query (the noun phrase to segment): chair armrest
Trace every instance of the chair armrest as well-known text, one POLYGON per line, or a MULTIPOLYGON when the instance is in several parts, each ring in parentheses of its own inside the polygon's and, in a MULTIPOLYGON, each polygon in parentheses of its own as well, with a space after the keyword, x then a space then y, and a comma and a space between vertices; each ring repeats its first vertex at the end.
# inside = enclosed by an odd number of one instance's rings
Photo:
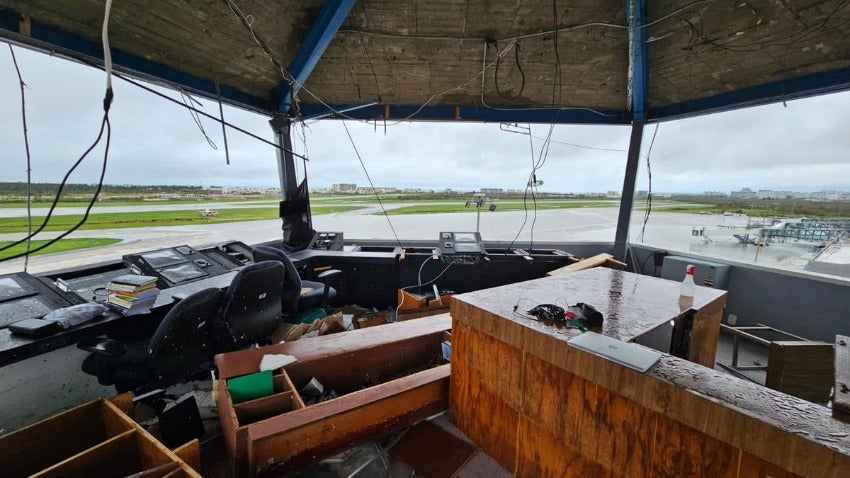
POLYGON ((119 357, 125 355, 128 349, 124 343, 113 339, 98 337, 82 340, 76 345, 79 349, 87 351, 99 356, 108 357, 119 357))
POLYGON ((179 302, 183 300, 190 295, 189 293, 185 292, 181 292, 174 294, 171 296, 174 300, 179 302))
POLYGON ((324 271, 317 275, 317 278, 320 282, 325 283, 327 278, 332 277, 338 275, 342 273, 342 271, 337 269, 331 269, 324 271))

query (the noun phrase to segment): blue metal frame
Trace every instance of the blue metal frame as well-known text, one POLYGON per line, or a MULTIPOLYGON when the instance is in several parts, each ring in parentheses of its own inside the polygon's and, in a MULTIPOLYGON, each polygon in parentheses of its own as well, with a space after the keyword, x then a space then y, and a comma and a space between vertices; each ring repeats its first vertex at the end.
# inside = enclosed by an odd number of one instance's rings
POLYGON ((356 2, 356 0, 325 0, 317 18, 300 47, 296 56, 289 67, 288 72, 295 80, 293 86, 284 80, 279 87, 279 97, 280 101, 277 109, 279 113, 287 114, 292 106, 291 101, 292 95, 297 93, 310 75, 341 25, 356 2))
MULTIPOLYGON (((52 52, 57 52, 90 63, 101 65, 103 60, 103 51, 102 44, 62 30, 34 21, 30 21, 30 35, 23 35, 20 31, 20 13, 0 9, 0 38, 7 39, 13 42, 52 52)), ((112 48, 110 49, 115 70, 130 73, 136 76, 170 84, 212 99, 218 99, 214 80, 198 77, 148 60, 142 57, 112 48)), ((233 88, 221 85, 221 101, 237 107, 269 115, 273 108, 272 104, 252 95, 233 88)))
POLYGON ((850 67, 848 67, 749 87, 704 98, 696 99, 650 109, 650 118, 657 120, 663 120, 689 117, 778 102, 843 91, 850 90, 850 67))
MULTIPOLYGON (((499 110, 482 107, 434 106, 386 105, 379 105, 374 108, 363 107, 346 113, 346 117, 361 120, 386 120, 391 122, 404 120, 417 121, 457 121, 480 122, 554 123, 563 124, 598 124, 627 125, 632 121, 627 111, 605 110, 596 112, 586 109, 565 109, 561 110, 543 109, 533 109, 499 110), (389 109, 389 116, 385 115, 389 109)), ((300 108, 303 117, 328 116, 328 109, 322 104, 302 104, 300 108)), ((342 105, 329 105, 335 110, 340 111, 351 107, 342 105)))
POLYGON ((627 7, 627 18, 629 22, 629 48, 631 77, 630 79, 631 104, 633 120, 638 121, 645 121, 647 117, 647 89, 648 81, 646 32, 643 26, 646 22, 646 11, 645 0, 628 0, 627 7))
POLYGON ((349 117, 349 113, 353 112, 357 110, 374 106, 379 105, 381 100, 377 99, 350 105, 337 107, 331 110, 321 105, 325 112, 319 111, 306 115, 302 114, 301 118, 304 120, 315 120, 333 116, 338 113, 342 113, 349 117))

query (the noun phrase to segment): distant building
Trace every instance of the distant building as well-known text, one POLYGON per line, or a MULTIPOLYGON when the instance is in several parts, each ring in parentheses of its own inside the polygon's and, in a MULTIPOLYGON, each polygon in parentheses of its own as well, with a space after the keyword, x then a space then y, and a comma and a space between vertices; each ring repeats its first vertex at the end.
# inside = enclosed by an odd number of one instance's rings
POLYGON ((725 197, 727 194, 723 192, 719 191, 705 191, 702 195, 709 197, 725 197))
POLYGON ((608 192, 607 190, 606 196, 612 198, 618 198, 621 196, 621 192, 620 191, 610 190, 608 192))
POLYGON ((357 185, 354 183, 341 183, 337 184, 332 184, 331 190, 336 193, 352 193, 357 191, 357 185))
POLYGON ((734 198, 743 199, 752 199, 757 198, 757 193, 748 188, 743 188, 739 191, 734 191, 730 192, 730 197, 734 198))
POLYGON ((480 192, 486 194, 501 194, 504 192, 503 188, 482 188, 481 187, 480 192))

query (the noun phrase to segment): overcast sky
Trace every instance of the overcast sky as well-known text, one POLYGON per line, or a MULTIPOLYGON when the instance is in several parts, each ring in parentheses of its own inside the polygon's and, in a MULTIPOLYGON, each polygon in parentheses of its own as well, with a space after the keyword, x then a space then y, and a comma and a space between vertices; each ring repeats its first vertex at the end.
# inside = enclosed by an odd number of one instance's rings
MULTIPOLYGON (((795 190, 850 189, 850 92, 661 124, 651 155, 653 191, 665 192, 731 191, 741 188, 795 190)), ((231 165, 226 165, 220 125, 205 119, 202 124, 219 149, 213 151, 186 110, 117 79, 114 84, 115 98, 110 114, 113 134, 106 180, 108 184, 173 184, 243 186, 278 186, 275 149, 232 130, 228 132, 231 165)), ((347 121, 357 147, 376 186, 470 189, 489 187, 524 189, 533 162, 528 135, 501 131, 498 124, 404 123, 387 128, 347 121)), ((100 123, 105 80, 103 71, 16 47, 15 52, 27 87, 27 113, 34 182, 57 182, 96 136, 100 123)), ((556 126, 553 141, 614 150, 603 151, 553 143, 546 162, 537 175, 544 183, 541 192, 599 192, 621 190, 629 127, 556 126)), ((366 178, 340 121, 328 120, 310 124, 305 130, 310 187, 323 187, 342 182, 367 185, 366 178)), ((0 44, 0 172, 1 181, 25 181, 26 169, 18 83, 7 44, 0 44)), ((225 106, 225 119, 272 141, 267 118, 225 106)), ((74 183, 94 183, 99 175, 102 149, 97 149, 70 179, 74 183)), ((549 125, 532 125, 534 157, 538 155, 549 125)), ((219 111, 216 102, 200 99, 206 110, 215 116, 219 111)), ((642 166, 638 188, 646 190, 646 168, 642 166)), ((644 147, 645 154, 655 126, 647 126, 644 147)), ((305 147, 296 139, 296 149, 302 153, 305 147)))

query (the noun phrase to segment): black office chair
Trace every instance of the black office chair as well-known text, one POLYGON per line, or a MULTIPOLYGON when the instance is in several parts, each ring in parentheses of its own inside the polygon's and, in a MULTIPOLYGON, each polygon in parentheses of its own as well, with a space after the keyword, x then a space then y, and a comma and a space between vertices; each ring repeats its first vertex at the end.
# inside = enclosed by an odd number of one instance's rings
POLYGON ((219 336, 221 350, 230 350, 242 348, 257 343, 262 344, 266 342, 267 338, 282 322, 281 295, 284 279, 284 267, 279 261, 263 261, 248 265, 238 272, 225 294, 223 310, 220 323, 222 331, 219 336))
POLYGON ((220 311, 223 294, 218 288, 209 288, 190 295, 173 306, 163 319, 151 338, 126 345, 110 339, 95 339, 82 342, 77 346, 92 353, 83 362, 82 371, 97 376, 101 385, 114 385, 118 392, 132 391, 136 394, 208 376, 215 350, 212 332, 214 322, 220 311))
POLYGON ((282 294, 282 312, 290 317, 294 317, 299 312, 312 307, 326 308, 328 304, 336 295, 336 289, 324 283, 327 279, 342 273, 335 269, 325 271, 316 276, 324 282, 318 282, 302 280, 292 261, 286 253, 280 249, 269 246, 258 246, 253 249, 253 261, 267 261, 271 260, 281 262, 286 270, 282 294))

